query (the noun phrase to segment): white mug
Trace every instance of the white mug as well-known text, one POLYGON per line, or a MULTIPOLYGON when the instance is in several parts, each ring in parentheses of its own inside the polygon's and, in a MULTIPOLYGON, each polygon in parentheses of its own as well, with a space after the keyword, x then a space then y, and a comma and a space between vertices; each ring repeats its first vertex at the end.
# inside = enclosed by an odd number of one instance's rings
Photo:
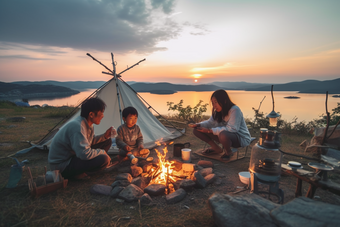
POLYGON ((181 149, 182 158, 183 162, 190 163, 191 161, 191 149, 187 148, 182 148, 184 149, 181 149))

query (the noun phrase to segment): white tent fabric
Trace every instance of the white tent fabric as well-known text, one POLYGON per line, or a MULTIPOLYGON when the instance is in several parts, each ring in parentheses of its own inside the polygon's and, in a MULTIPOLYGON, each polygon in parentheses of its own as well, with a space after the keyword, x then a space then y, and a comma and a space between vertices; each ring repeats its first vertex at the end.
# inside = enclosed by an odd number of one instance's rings
MULTIPOLYGON (((132 106, 138 110, 138 119, 137 123, 141 130, 143 135, 144 143, 145 148, 150 148, 155 146, 155 141, 167 141, 178 137, 182 134, 178 131, 170 132, 149 110, 139 98, 133 89, 127 84, 119 79, 112 79, 102 88, 97 92, 96 96, 104 101, 107 105, 100 125, 94 125, 95 135, 103 134, 109 127, 114 126, 116 129, 123 123, 121 113, 125 107, 132 106), (116 92, 118 87, 118 93, 116 92)), ((53 138, 50 137, 33 146, 29 150, 35 147, 42 149, 47 149, 49 148, 53 138)), ((69 122, 80 115, 80 110, 68 120, 69 122)), ((17 152, 19 154, 28 152, 28 148, 17 152)), ((116 153, 114 150, 112 147, 111 153, 116 153)))

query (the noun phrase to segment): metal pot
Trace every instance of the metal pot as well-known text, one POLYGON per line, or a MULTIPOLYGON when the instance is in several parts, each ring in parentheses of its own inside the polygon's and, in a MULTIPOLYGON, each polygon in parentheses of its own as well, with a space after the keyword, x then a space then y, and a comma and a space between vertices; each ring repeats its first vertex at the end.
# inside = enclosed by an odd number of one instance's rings
POLYGON ((181 150, 184 148, 189 148, 190 146, 190 142, 185 142, 187 143, 178 143, 174 144, 174 146, 173 153, 174 157, 181 157, 181 150))

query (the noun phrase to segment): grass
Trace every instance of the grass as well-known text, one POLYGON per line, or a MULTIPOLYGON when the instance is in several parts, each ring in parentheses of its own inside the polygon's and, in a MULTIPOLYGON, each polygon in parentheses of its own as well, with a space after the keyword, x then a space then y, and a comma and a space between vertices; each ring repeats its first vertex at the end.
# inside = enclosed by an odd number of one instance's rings
MULTIPOLYGON (((236 190, 236 185, 241 185, 238 180, 237 173, 246 170, 249 165, 250 152, 248 151, 248 157, 236 162, 226 164, 215 162, 215 171, 225 174, 221 186, 209 186, 204 189, 196 189, 188 194, 184 200, 177 204, 167 205, 163 196, 153 197, 153 206, 142 206, 140 211, 137 202, 121 204, 111 197, 90 194, 89 190, 92 185, 97 184, 110 185, 115 179, 117 172, 98 174, 87 180, 77 181, 69 181, 67 187, 35 198, 31 198, 27 183, 28 178, 25 170, 17 188, 7 190, 6 186, 10 171, 10 166, 15 162, 11 159, 6 157, 21 149, 29 147, 24 141, 36 141, 42 138, 55 124, 61 120, 65 110, 60 110, 61 115, 55 108, 37 108, 17 107, 0 103, 0 139, 1 143, 0 162, 0 226, 213 226, 214 224, 211 212, 208 206, 208 198, 215 192, 228 193, 236 190), (6 121, 11 117, 26 117, 26 121, 18 122, 6 121)), ((25 168, 30 167, 33 177, 44 174, 44 166, 48 167, 47 158, 48 152, 37 149, 33 150, 16 158, 21 161, 26 159, 30 161, 25 168)), ((304 154, 298 145, 305 139, 310 140, 311 136, 296 135, 292 136, 286 134, 282 135, 282 150, 299 154, 304 154)), ((285 202, 291 201, 294 197, 296 179, 288 176, 283 176, 281 185, 286 188, 285 195, 285 202)), ((197 140, 192 133, 192 129, 188 128, 186 134, 175 140, 175 143, 182 143, 190 141, 192 151, 203 147, 203 142, 197 140)), ((318 188, 317 193, 326 202, 340 204, 340 200, 333 195, 318 188)), ((339 175, 334 173, 329 176, 333 181, 339 181, 339 175)), ((296 158, 296 160, 306 164, 307 160, 296 158)), ((293 158, 284 156, 284 163, 293 158)), ((181 127, 186 126, 178 122, 173 122, 181 127)), ((251 135, 259 137, 255 130, 251 135)), ((307 193, 308 185, 302 189, 307 193)), ((199 161, 195 158, 194 162, 199 161)))

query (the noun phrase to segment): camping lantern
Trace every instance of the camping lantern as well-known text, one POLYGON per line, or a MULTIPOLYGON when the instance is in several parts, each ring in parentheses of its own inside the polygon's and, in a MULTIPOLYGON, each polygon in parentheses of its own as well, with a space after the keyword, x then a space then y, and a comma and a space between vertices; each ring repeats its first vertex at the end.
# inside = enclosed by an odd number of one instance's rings
POLYGON ((273 84, 271 87, 271 92, 273 107, 272 111, 265 117, 269 118, 269 126, 272 127, 277 127, 278 117, 280 117, 280 115, 274 111, 274 103, 273 88, 273 84))
POLYGON ((273 108, 273 111, 265 117, 269 118, 269 126, 274 127, 276 127, 277 126, 278 118, 280 115, 275 112, 273 108))

